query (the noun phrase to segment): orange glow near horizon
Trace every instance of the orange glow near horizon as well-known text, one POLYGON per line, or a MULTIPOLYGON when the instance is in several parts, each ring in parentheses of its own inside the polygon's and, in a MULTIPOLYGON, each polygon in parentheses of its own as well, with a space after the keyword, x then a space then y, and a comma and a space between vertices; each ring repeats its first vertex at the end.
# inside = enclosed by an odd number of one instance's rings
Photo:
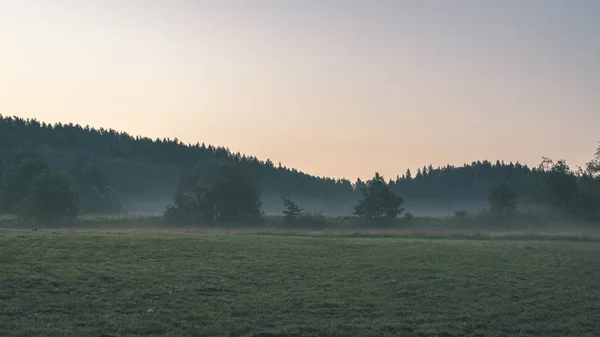
POLYGON ((134 135, 178 138, 185 142, 220 145, 316 175, 367 179, 377 170, 389 178, 424 165, 462 164, 485 159, 537 164, 543 156, 567 159, 571 165, 581 165, 592 157, 600 137, 600 47, 595 40, 600 34, 600 21, 592 16, 600 10, 600 2, 556 3, 541 1, 492 3, 467 1, 446 2, 430 0, 414 2, 392 1, 232 1, 150 0, 142 2, 131 0, 80 1, 0 0, 0 114, 118 129, 134 135))

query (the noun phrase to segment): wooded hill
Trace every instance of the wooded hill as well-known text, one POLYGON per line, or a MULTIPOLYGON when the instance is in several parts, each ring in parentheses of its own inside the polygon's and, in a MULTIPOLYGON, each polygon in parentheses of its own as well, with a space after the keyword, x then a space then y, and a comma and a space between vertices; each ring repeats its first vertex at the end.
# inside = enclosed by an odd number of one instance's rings
MULTIPOLYGON (((35 152, 51 164, 54 169, 67 172, 75 182, 83 180, 87 169, 92 168, 124 199, 146 198, 170 199, 182 175, 199 162, 219 160, 239 162, 246 166, 253 176, 264 198, 273 198, 280 200, 281 195, 306 200, 317 200, 322 203, 331 200, 353 202, 359 198, 364 182, 359 179, 354 182, 346 179, 336 179, 315 176, 245 154, 234 153, 227 148, 203 144, 185 144, 176 138, 152 139, 114 130, 62 123, 50 124, 33 120, 14 117, 4 117, 0 116, 0 172, 4 169, 15 156, 26 151, 35 152)), ((452 200, 458 199, 485 200, 490 186, 499 181, 506 181, 513 185, 522 198, 533 197, 536 193, 536 170, 517 163, 492 162, 484 160, 458 167, 450 165, 439 167, 425 166, 416 172, 408 172, 388 180, 392 190, 409 202, 413 199, 452 200)))

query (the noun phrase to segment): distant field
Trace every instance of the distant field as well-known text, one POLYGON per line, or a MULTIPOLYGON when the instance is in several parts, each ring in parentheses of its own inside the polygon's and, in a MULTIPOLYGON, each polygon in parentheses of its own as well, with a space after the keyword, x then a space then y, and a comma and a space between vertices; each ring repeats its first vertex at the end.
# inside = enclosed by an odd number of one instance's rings
POLYGON ((153 230, 22 230, 0 229, 0 336, 384 336, 600 336, 600 243, 568 241, 569 237, 563 236, 564 241, 470 240, 399 238, 360 238, 307 236, 250 235, 250 231, 208 232, 153 230))

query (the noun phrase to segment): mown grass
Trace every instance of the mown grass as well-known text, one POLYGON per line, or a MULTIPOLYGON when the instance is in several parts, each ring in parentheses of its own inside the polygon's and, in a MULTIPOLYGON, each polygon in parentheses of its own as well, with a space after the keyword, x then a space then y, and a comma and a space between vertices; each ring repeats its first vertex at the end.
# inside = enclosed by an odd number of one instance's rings
POLYGON ((482 240, 445 240, 254 235, 232 231, 207 233, 188 230, 16 230, 0 229, 0 336, 598 336, 600 332, 600 244, 591 242, 482 240))
POLYGON ((100 229, 111 232, 151 231, 158 232, 200 233, 217 234, 294 236, 364 238, 404 238, 449 239, 506 240, 547 240, 600 242, 600 224, 580 223, 546 215, 537 215, 521 214, 512 221, 490 222, 486 214, 470 214, 465 217, 452 216, 442 217, 416 217, 408 221, 404 219, 397 219, 389 221, 370 221, 354 217, 343 216, 337 217, 315 216, 306 216, 291 223, 284 221, 283 216, 265 216, 259 222, 249 223, 192 223, 185 225, 170 222, 160 215, 152 214, 123 214, 119 215, 81 215, 73 223, 23 223, 13 216, 0 216, 0 228, 25 229, 64 229, 93 230, 100 229))

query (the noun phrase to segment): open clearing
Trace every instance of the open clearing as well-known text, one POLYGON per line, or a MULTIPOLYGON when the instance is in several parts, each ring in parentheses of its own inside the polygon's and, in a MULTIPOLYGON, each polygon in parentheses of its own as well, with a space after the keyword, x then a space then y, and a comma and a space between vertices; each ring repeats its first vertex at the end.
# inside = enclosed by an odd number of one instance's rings
POLYGON ((350 238, 241 235, 152 231, 103 232, 99 230, 0 230, 0 336, 380 336, 600 336, 600 244, 595 242, 548 241, 407 239, 391 238, 350 238))

